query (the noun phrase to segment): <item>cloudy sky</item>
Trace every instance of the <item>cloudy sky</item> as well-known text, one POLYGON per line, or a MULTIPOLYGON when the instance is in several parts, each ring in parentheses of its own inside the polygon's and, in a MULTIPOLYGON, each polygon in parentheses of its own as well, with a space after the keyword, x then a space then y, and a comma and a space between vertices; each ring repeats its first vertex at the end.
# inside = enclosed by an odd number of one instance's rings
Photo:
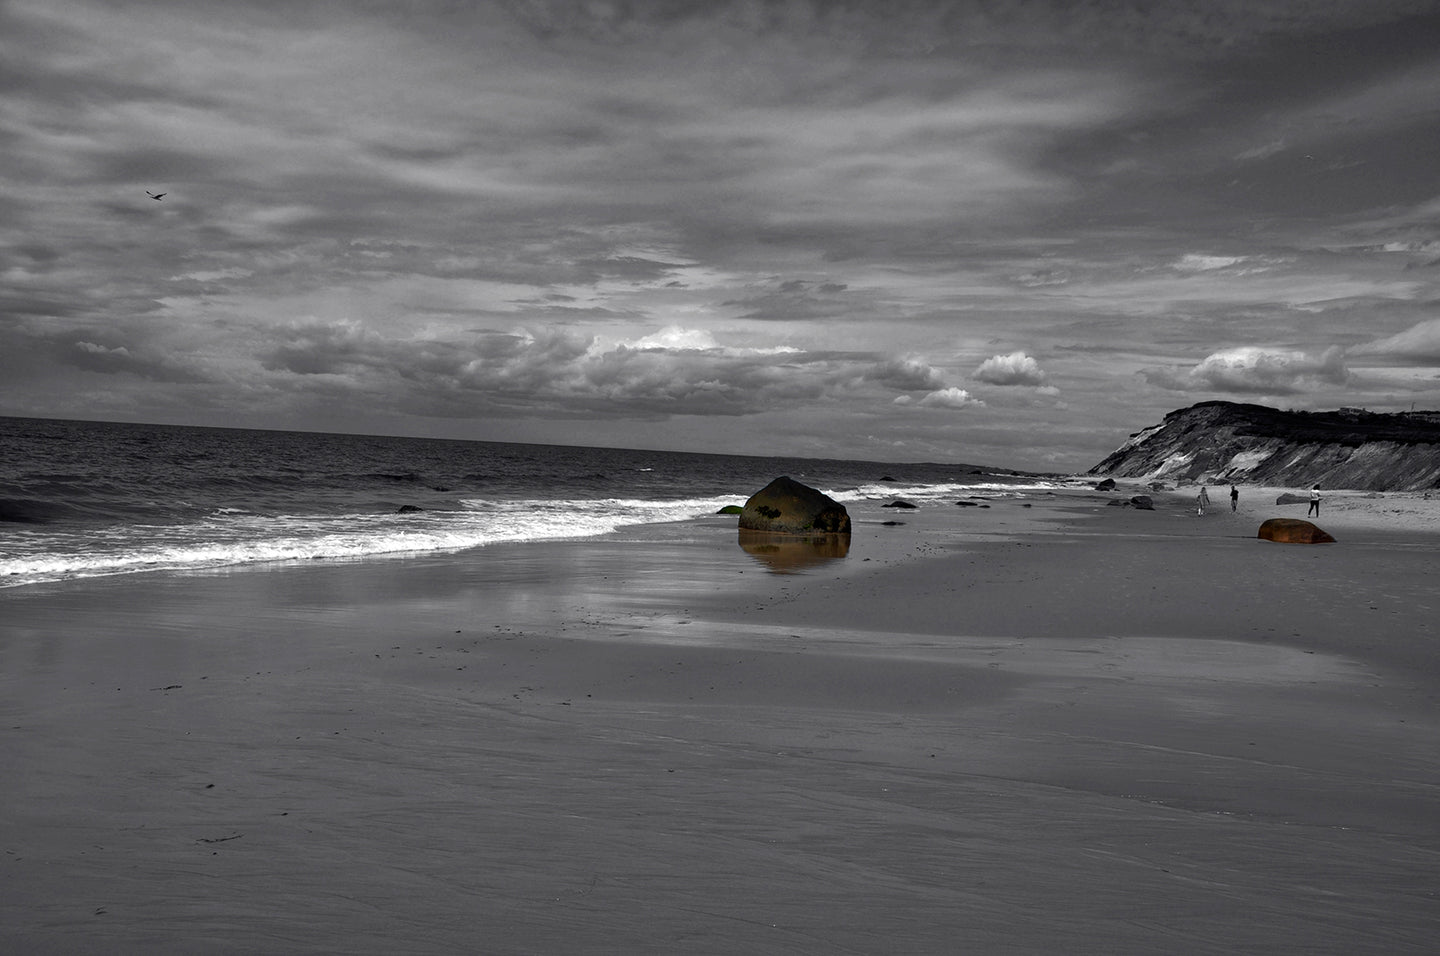
POLYGON ((1218 398, 1300 408, 1440 408, 1440 18, 1433 0, 1170 0, 845 2, 334 0, 0 0, 0 414, 902 460, 968 461, 1058 471, 1085 469, 1168 410, 1218 398))

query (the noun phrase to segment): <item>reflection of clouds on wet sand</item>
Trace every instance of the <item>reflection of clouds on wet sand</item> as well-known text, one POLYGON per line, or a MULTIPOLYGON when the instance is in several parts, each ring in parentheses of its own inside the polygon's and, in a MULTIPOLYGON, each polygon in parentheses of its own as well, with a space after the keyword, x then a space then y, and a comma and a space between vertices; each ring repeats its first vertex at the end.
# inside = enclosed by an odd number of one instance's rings
POLYGON ((848 556, 851 538, 848 534, 791 535, 741 529, 738 533, 740 547, 774 573, 792 573, 848 556))

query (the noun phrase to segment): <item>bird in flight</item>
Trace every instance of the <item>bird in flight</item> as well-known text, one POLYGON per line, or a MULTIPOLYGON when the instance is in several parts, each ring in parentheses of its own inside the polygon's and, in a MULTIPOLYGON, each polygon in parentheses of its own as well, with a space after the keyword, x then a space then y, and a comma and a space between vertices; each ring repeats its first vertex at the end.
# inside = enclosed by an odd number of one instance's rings
POLYGON ((157 201, 159 201, 166 195, 169 193, 161 193, 157 194, 150 192, 147 189, 146 193, 149 197, 157 201))

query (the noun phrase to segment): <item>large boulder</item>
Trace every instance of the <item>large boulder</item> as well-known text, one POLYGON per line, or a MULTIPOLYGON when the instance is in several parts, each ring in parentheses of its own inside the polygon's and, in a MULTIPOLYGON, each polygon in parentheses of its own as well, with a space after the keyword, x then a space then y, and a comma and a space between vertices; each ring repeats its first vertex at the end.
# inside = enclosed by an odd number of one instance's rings
POLYGON ((1106 502, 1107 506, 1113 506, 1129 508, 1131 507, 1141 510, 1154 510, 1154 505, 1153 500, 1150 496, 1142 495, 1135 495, 1128 499, 1112 498, 1106 502))
POLYGON ((1272 518, 1264 521, 1260 527, 1257 537, 1264 540, 1286 543, 1333 543, 1336 539, 1312 523, 1303 519, 1283 518, 1272 518))
POLYGON ((1116 489, 1116 481, 1112 478, 1105 478, 1094 485, 1094 490, 1101 491, 1110 491, 1116 489))
POLYGON ((852 531, 850 518, 844 506, 817 490, 782 475, 749 498, 743 507, 738 523, 739 529, 790 534, 848 534, 852 531))

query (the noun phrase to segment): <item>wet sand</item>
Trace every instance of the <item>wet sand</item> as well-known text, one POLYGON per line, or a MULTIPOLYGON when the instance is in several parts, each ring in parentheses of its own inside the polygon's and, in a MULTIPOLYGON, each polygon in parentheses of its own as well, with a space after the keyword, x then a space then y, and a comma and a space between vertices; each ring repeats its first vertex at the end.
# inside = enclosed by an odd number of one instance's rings
POLYGON ((1433 577, 1440 566, 1440 508, 1418 496, 1331 497, 1319 522, 1340 540, 1332 546, 1276 545, 1253 538, 1263 517, 1305 513, 1245 488, 1237 515, 1215 494, 1215 512, 1199 519, 1187 494, 1159 495, 1153 513, 1106 506, 1107 495, 1083 492, 902 512, 855 504, 856 533, 844 559, 743 551, 731 519, 715 518, 589 540, 485 549, 457 556, 183 576, 138 576, 0 591, 0 707, 5 771, 0 789, 0 950, 37 953, 990 953, 1429 953, 1440 925, 1440 637, 1433 577))

